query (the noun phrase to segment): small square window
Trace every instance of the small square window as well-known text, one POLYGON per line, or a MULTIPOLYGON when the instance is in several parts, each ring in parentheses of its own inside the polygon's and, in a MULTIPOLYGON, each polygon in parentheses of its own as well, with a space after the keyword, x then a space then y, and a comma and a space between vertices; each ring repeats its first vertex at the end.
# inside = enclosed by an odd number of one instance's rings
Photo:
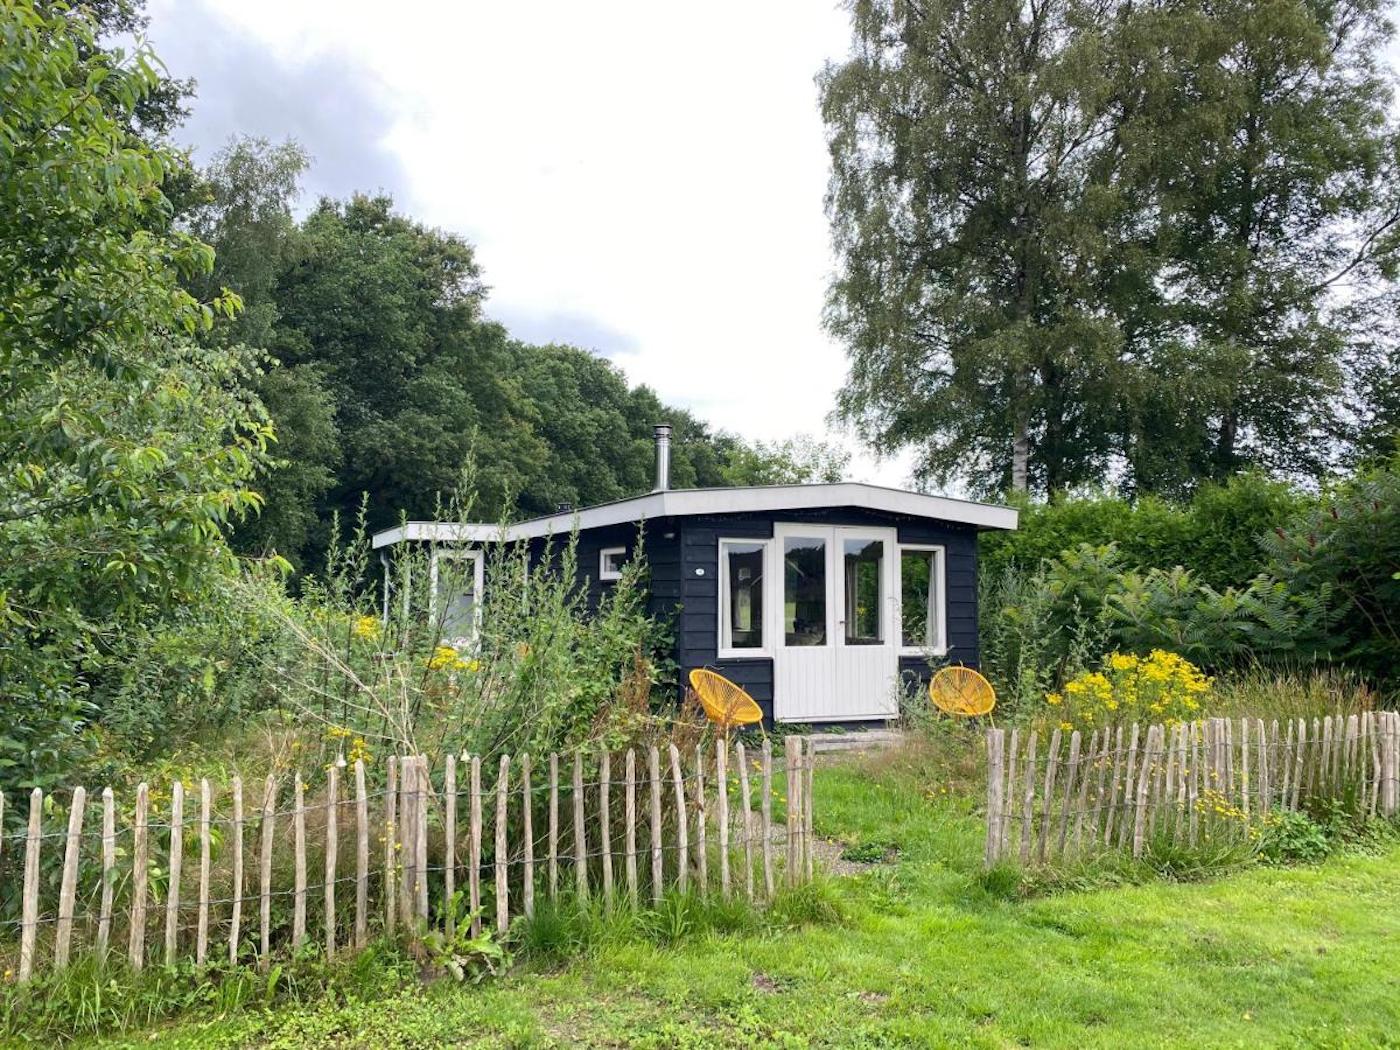
POLYGON ((605 548, 600 551, 599 579, 605 582, 617 581, 621 578, 623 567, 626 562, 626 547, 620 547, 605 548))

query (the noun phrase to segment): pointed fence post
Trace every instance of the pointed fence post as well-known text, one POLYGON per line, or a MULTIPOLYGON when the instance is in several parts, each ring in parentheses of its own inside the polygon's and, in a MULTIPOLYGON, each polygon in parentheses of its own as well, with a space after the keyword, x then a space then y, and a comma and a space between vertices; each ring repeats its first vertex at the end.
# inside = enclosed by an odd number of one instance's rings
POLYGON ((31 793, 25 852, 22 911, 21 945, 18 978, 19 983, 27 982, 32 977, 36 948, 40 890, 39 886, 42 830, 42 806, 43 794, 40 788, 34 788, 31 793))
POLYGON ((364 948, 367 942, 369 863, 369 815, 365 768, 363 760, 357 758, 354 764, 356 803, 356 887, 354 931, 354 947, 358 950, 364 948))
POLYGON ((143 968, 145 959, 145 932, 147 916, 147 878, 149 859, 149 789, 145 781, 137 785, 133 832, 132 895, 128 941, 128 959, 132 968, 138 971, 143 968))
POLYGON ((451 904, 455 889, 457 862, 457 795, 456 774, 457 756, 450 752, 446 757, 444 780, 444 901, 444 921, 446 932, 451 936, 455 922, 454 909, 451 904))
MULTIPOLYGON (((96 951, 100 961, 105 962, 108 952, 113 912, 113 903, 116 861, 115 801, 112 789, 107 786, 102 793, 103 805, 101 899, 96 944, 96 951)), ((0 796, 0 826, 3 825, 3 796, 0 796)))
POLYGON ((520 759, 521 771, 522 820, 523 824, 522 831, 524 852, 522 882, 523 910, 527 919, 533 918, 535 913, 534 901, 535 897, 534 874, 533 804, 531 775, 532 771, 532 761, 529 754, 523 754, 520 759))
POLYGON ((261 968, 266 969, 270 958, 271 900, 272 865, 276 814, 275 805, 277 791, 276 780, 270 773, 266 778, 260 829, 261 839, 260 870, 260 943, 259 962, 261 968))
POLYGON ((508 868, 509 861, 507 824, 510 756, 503 754, 499 761, 496 797, 495 826, 495 853, 496 929, 498 934, 504 935, 509 927, 508 868))
POLYGON ((660 771, 659 752, 657 746, 651 745, 648 751, 648 772, 650 797, 651 863, 652 891, 652 899, 659 902, 662 898, 664 886, 662 799, 663 787, 660 771))
POLYGON ((200 787, 200 812, 198 829, 200 849, 200 866, 198 886, 196 949, 196 966, 202 967, 207 959, 210 885, 210 824, 212 800, 208 779, 202 777, 200 787))
POLYGON ((82 829, 86 797, 86 790, 80 786, 75 788, 71 800, 61 879, 54 962, 56 970, 66 968, 70 954, 73 924, 76 901, 76 893, 82 829))
POLYGON ((165 916, 165 961, 168 965, 175 961, 178 943, 181 871, 183 856, 183 785, 177 779, 172 786, 168 867, 169 877, 165 916))
POLYGON ((293 823, 294 837, 294 900, 292 941, 294 949, 300 948, 305 938, 306 924, 307 871, 304 783, 298 771, 295 778, 293 823))
POLYGON ((725 741, 721 740, 715 744, 716 760, 717 814, 719 845, 719 855, 722 897, 727 900, 731 895, 731 881, 729 857, 730 836, 729 819, 727 769, 727 747, 725 741))
POLYGON ((987 768, 986 837, 984 852, 984 866, 991 868, 996 864, 999 858, 1002 813, 1001 794, 1004 784, 1002 767, 1005 730, 992 728, 986 731, 987 768))
POLYGON ((677 863, 677 885, 682 894, 686 891, 688 883, 689 853, 688 846, 688 825, 683 778, 681 768, 679 750, 675 744, 671 742, 669 750, 677 817, 677 836, 678 840, 677 863))
POLYGON ((636 757, 634 749, 629 748, 625 756, 624 776, 625 780, 624 811, 625 841, 625 871, 628 897, 631 908, 636 909, 638 902, 638 890, 636 788, 636 757))
POLYGON ((610 754, 605 748, 600 757, 599 788, 599 805, 600 843, 604 902, 610 908, 613 902, 613 878, 610 819, 610 783, 611 777, 610 754))
POLYGON ((232 896, 229 935, 229 965, 237 965, 242 918, 242 908, 245 884, 244 871, 244 847, 243 838, 244 828, 243 787, 241 777, 235 774, 231 782, 232 808, 232 824, 231 828, 232 842, 232 896))
POLYGON ((559 814, 559 766, 557 753, 552 753, 549 758, 549 797, 547 849, 548 883, 550 901, 556 901, 558 892, 558 856, 559 814))
POLYGON ((744 856, 746 897, 751 903, 754 899, 754 863, 752 843, 752 827, 751 794, 746 752, 742 742, 736 742, 736 761, 739 771, 742 806, 741 841, 744 856))
POLYGON ((336 881, 338 865, 338 807, 339 767, 333 762, 327 772, 327 792, 323 896, 324 906, 324 942, 327 960, 334 957, 336 949, 336 881))
POLYGON ((575 882, 576 895, 580 901, 588 899, 588 875, 585 796, 584 795, 583 762, 581 751, 575 751, 573 766, 573 808, 574 830, 575 882))
POLYGON ((396 756, 391 755, 387 760, 386 786, 384 800, 384 855, 383 888, 385 916, 385 930, 392 936, 395 930, 397 918, 396 895, 396 880, 398 860, 396 845, 398 838, 398 764, 396 756))
POLYGON ((775 882, 772 849, 772 752, 771 741, 765 737, 762 750, 762 782, 761 815, 762 851, 765 898, 771 901, 775 893, 775 882))

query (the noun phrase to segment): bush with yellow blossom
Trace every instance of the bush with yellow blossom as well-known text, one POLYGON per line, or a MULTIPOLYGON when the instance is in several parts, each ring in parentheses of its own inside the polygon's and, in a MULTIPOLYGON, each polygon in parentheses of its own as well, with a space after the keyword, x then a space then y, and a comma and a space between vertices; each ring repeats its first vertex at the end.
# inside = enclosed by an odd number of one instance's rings
POLYGON ((1174 653, 1156 649, 1144 658, 1128 653, 1114 652, 1105 657, 1100 669, 1083 673, 1067 682, 1062 691, 1049 693, 1046 697, 1050 717, 1066 730, 1088 730, 1104 726, 1134 722, 1174 724, 1194 720, 1202 715, 1202 708, 1209 698, 1213 681, 1188 660, 1174 653))

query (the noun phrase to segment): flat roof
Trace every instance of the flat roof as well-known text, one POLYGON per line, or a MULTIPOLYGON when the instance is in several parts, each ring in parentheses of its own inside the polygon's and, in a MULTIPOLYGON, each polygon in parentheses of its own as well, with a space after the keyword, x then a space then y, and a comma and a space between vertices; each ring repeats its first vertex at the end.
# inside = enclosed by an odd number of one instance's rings
POLYGON ((1015 530, 1019 512, 1014 508, 855 482, 662 490, 580 509, 542 516, 509 525, 412 521, 374 534, 372 543, 375 549, 406 541, 471 542, 508 541, 566 534, 576 526, 581 530, 679 516, 805 510, 847 506, 971 525, 980 529, 1015 530))

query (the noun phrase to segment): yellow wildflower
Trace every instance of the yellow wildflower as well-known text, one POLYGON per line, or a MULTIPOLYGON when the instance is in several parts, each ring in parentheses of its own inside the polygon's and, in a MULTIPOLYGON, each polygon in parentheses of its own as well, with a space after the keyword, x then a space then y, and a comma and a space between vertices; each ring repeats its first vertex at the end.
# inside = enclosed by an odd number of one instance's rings
POLYGON ((361 615, 355 619, 352 625, 352 631, 355 637, 367 640, 376 640, 380 636, 381 626, 378 618, 370 615, 361 615))

